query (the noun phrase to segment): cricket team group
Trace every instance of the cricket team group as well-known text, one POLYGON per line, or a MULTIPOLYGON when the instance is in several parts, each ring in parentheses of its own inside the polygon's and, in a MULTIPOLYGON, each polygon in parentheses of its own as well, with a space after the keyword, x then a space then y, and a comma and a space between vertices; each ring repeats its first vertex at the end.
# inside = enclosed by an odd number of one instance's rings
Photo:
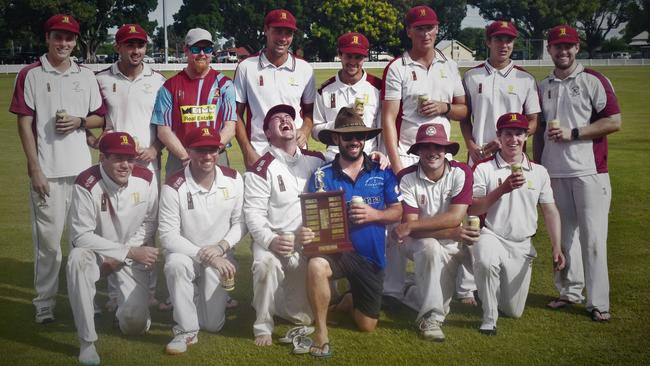
POLYGON ((404 25, 411 47, 387 65, 381 79, 363 70, 370 46, 364 34, 347 32, 336 40, 342 69, 316 89, 312 66, 290 52, 297 21, 288 10, 272 10, 264 17, 265 48, 239 63, 233 80, 210 67, 215 44, 209 31, 195 27, 186 33, 184 49, 188 65, 168 80, 143 61, 149 36, 138 24, 125 24, 116 33, 115 48, 121 59, 97 74, 69 59, 79 37, 80 27, 72 15, 55 14, 44 25, 47 53, 18 73, 10 109, 15 115, 29 174, 33 244, 36 323, 54 322, 62 251, 59 243, 67 226, 71 245, 66 268, 68 294, 80 343, 79 362, 90 366, 101 363, 95 344, 96 281, 107 276, 109 304, 123 334, 142 334, 151 327, 150 304, 155 303, 156 265, 162 266, 169 298, 160 305, 173 310, 173 339, 164 347, 167 354, 180 354, 198 342, 198 330, 217 332, 224 326, 226 309, 238 303, 228 295, 240 272, 252 271, 255 345, 271 346, 275 316, 297 325, 277 341, 293 344, 293 353, 324 357, 332 356, 327 319, 334 312, 348 313, 362 332, 376 329, 383 302, 400 302, 417 311, 416 329, 425 339, 444 341, 443 325, 452 298, 483 309, 479 333, 496 336, 499 313, 516 318, 524 312, 536 251, 531 240, 537 230, 539 206, 550 240, 558 297, 547 305, 553 310, 582 303, 594 322, 610 320, 606 241, 611 191, 607 166, 607 136, 621 128, 620 110, 611 82, 604 76, 575 62, 580 45, 578 31, 566 24, 549 29, 547 50, 555 66, 540 83, 510 59, 518 32, 510 21, 494 21, 485 28, 489 59, 460 76, 457 64, 434 47, 440 21, 428 6, 415 6, 405 14, 404 25), (343 191, 352 251, 304 256, 301 249, 320 235, 304 225, 299 194, 320 191, 343 191), (247 233, 252 237, 252 268, 238 268, 232 250, 247 233), (236 137, 247 171, 243 175, 229 167, 227 149, 236 137), (461 145, 450 140, 451 121, 459 121, 468 156, 453 160, 461 145), (323 154, 306 149, 309 136, 329 146, 323 154), (161 183, 161 152, 166 147, 165 182, 161 183), (99 164, 92 166, 90 148, 100 150, 99 164), (414 263, 413 275, 407 275, 408 260, 414 263), (92 135, 95 128, 104 129, 100 136, 92 135))

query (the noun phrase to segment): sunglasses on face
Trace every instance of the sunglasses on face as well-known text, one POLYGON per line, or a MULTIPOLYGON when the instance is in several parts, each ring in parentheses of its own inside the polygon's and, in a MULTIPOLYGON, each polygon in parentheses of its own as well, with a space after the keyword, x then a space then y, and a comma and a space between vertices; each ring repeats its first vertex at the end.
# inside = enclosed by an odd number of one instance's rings
POLYGON ((341 139, 346 142, 351 141, 355 139, 359 141, 365 141, 366 139, 367 134, 363 132, 358 132, 354 133, 348 133, 340 134, 341 139))
POLYGON ((214 47, 210 46, 201 47, 199 46, 192 46, 188 48, 192 54, 200 54, 202 50, 203 52, 203 53, 207 55, 213 53, 214 47))

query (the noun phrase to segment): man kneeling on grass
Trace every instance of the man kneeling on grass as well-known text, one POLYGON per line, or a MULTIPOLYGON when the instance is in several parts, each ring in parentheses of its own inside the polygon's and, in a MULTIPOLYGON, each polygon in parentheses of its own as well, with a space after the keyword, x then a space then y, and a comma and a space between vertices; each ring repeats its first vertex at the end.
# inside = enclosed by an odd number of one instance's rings
POLYGON ((483 311, 483 319, 479 331, 487 335, 496 335, 496 322, 500 311, 507 316, 518 318, 523 312, 529 288, 533 260, 537 255, 530 238, 537 232, 537 204, 540 204, 551 242, 554 271, 560 271, 565 265, 565 258, 560 247, 560 217, 555 204, 549 176, 545 168, 528 160, 527 156, 521 151, 526 140, 529 123, 527 117, 519 113, 508 113, 500 117, 497 122, 497 138, 501 145, 501 150, 488 160, 480 163, 475 167, 474 176, 473 201, 468 213, 472 215, 486 215, 485 223, 478 241, 472 248, 474 259, 474 273, 483 311))
MULTIPOLYGON (((374 162, 363 152, 365 141, 373 138, 380 133, 382 129, 366 127, 361 117, 351 108, 345 107, 340 110, 335 120, 334 129, 324 129, 319 134, 319 139, 329 145, 338 145, 340 153, 336 155, 335 160, 321 167, 309 181, 308 190, 313 193, 318 189, 317 182, 322 183, 325 191, 345 190, 345 200, 349 205, 350 238, 355 251, 340 254, 322 255, 310 258, 308 265, 308 298, 314 314, 316 329, 314 343, 308 352, 315 357, 327 357, 331 355, 326 321, 331 295, 329 281, 346 277, 350 283, 351 291, 343 297, 340 303, 335 306, 336 310, 348 311, 352 314, 359 329, 367 332, 375 330, 379 318, 385 262, 385 225, 399 221, 402 212, 401 197, 395 174, 389 169, 381 170, 379 163, 374 162), (363 198, 364 203, 352 203, 353 196, 359 196, 363 198)), ((309 243, 316 236, 310 229, 303 227, 299 234, 303 243, 309 243)))
POLYGON ((151 171, 134 163, 138 155, 135 142, 129 134, 122 132, 108 133, 100 140, 99 148, 103 156, 100 163, 82 172, 77 178, 73 189, 71 209, 71 240, 73 248, 68 256, 67 273, 68 292, 80 343, 79 361, 85 365, 97 365, 101 362, 93 343, 98 339, 95 329, 93 300, 96 292, 95 283, 99 280, 101 272, 108 272, 117 285, 117 309, 116 316, 121 331, 126 334, 140 334, 148 330, 151 322, 148 306, 148 268, 156 262, 158 251, 153 245, 156 226, 158 189, 151 171))

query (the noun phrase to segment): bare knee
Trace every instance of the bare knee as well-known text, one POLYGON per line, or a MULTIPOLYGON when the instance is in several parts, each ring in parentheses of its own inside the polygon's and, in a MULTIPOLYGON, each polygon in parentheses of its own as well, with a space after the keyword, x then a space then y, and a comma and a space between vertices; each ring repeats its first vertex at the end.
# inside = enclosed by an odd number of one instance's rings
POLYGON ((355 321, 359 330, 362 332, 373 332, 376 328, 378 323, 378 319, 372 318, 367 316, 363 314, 358 310, 355 309, 355 321))
POLYGON ((327 278, 331 277, 332 273, 329 263, 326 259, 320 257, 316 257, 309 260, 307 270, 308 270, 308 274, 310 278, 327 278))

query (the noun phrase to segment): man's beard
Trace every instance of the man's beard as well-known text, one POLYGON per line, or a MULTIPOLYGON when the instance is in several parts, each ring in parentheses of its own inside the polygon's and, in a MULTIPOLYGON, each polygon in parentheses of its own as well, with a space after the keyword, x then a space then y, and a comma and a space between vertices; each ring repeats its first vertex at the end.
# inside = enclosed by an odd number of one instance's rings
POLYGON ((347 161, 353 162, 363 158, 363 145, 361 145, 358 154, 355 156, 351 155, 344 147, 340 146, 339 147, 340 157, 347 161))

